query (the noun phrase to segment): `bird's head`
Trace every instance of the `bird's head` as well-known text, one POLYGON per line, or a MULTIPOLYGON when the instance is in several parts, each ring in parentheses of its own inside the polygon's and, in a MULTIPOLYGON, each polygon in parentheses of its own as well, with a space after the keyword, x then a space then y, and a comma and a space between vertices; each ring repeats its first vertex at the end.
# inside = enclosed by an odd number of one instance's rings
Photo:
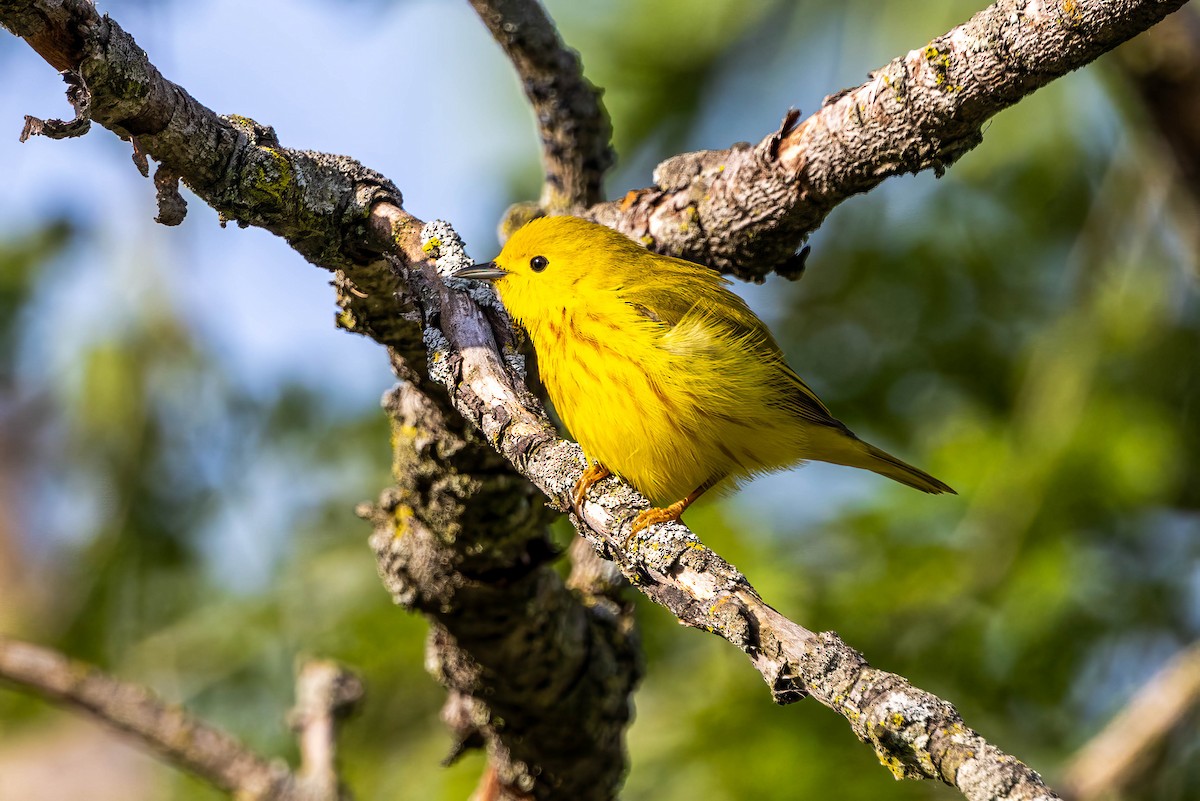
POLYGON ((563 309, 587 302, 598 292, 617 290, 628 281, 628 271, 640 269, 648 252, 623 235, 604 226, 574 217, 561 216, 535 219, 514 233, 494 261, 458 270, 453 276, 493 281, 503 303, 512 316, 528 327, 552 315, 557 318, 563 309))

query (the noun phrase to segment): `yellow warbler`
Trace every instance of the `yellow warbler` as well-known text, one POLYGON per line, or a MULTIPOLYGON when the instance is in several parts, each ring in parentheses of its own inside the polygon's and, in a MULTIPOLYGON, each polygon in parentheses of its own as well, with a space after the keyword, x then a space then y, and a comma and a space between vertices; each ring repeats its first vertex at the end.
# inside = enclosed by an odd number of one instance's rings
POLYGON ((531 336, 544 385, 561 419, 594 463, 574 489, 577 507, 592 484, 614 471, 655 502, 670 505, 641 512, 632 530, 676 518, 704 492, 720 484, 814 460, 865 468, 927 493, 954 493, 947 484, 863 441, 837 420, 785 361, 769 330, 713 269, 649 251, 607 227, 573 217, 537 218, 514 233, 493 262, 458 270, 455 277, 493 280, 503 305, 531 336))

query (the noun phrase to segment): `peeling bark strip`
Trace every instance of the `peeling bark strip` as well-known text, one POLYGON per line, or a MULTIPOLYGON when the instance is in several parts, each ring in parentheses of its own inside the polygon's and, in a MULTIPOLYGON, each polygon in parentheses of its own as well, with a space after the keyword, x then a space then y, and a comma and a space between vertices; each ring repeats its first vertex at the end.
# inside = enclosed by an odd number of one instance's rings
POLYGON ((79 75, 71 71, 64 71, 62 75, 68 86, 67 94, 68 100, 75 112, 75 117, 69 121, 56 119, 44 120, 29 115, 25 115, 25 125, 19 138, 20 142, 25 143, 30 136, 44 136, 51 139, 62 139, 83 136, 91 129, 91 96, 79 75))
POLYGON ((546 175, 539 207, 556 214, 584 208, 601 200, 603 176, 616 160, 611 144, 611 125, 600 98, 601 92, 584 78, 578 53, 566 47, 553 23, 537 0, 470 0, 473 7, 515 67, 535 116, 542 146, 542 159, 546 175))
POLYGON ((988 119, 1049 82, 1084 65, 1180 8, 1187 0, 999 0, 958 27, 871 73, 871 79, 858 87, 829 95, 817 112, 793 128, 790 119, 757 145, 683 154, 664 161, 656 170, 653 185, 622 200, 599 204, 588 211, 589 218, 618 229, 656 251, 693 260, 747 280, 760 281, 773 271, 790 276, 791 257, 834 207, 852 195, 868 191, 890 176, 932 169, 939 174, 982 140, 982 126, 988 119))
MULTIPOLYGON (((76 69, 91 94, 91 118, 138 143, 138 147, 188 184, 226 218, 276 232, 313 263, 335 271, 343 326, 387 344, 399 374, 409 379, 388 402, 403 444, 396 449, 399 484, 371 514, 383 578, 398 600, 437 619, 431 638, 439 672, 453 691, 448 712, 465 740, 477 734, 486 740, 505 798, 570 798, 582 742, 606 750, 590 757, 606 783, 622 769, 619 738, 637 665, 629 665, 630 634, 622 610, 598 603, 583 614, 541 563, 538 496, 479 441, 480 435, 543 492, 563 507, 583 467, 579 446, 559 439, 501 347, 508 333, 469 294, 448 288, 423 257, 420 222, 404 211, 394 185, 350 159, 282 148, 271 129, 244 118, 220 118, 160 75, 126 33, 83 0, 0 0, 0 20, 59 69, 76 69), (577 703, 588 709, 588 726, 563 749, 554 737, 569 729, 549 717, 577 703), (552 673, 556 659, 580 667, 572 685, 552 673), (512 739, 499 709, 525 716, 512 739), (609 649, 580 658, 581 642, 609 649), (455 550, 494 541, 495 551, 455 550), (522 598, 538 601, 530 610, 509 604, 522 598), (509 624, 529 636, 505 638, 509 624)), ((829 99, 818 114, 797 126, 793 115, 760 146, 678 156, 659 167, 656 188, 592 210, 595 216, 662 249, 756 277, 777 266, 837 202, 902 171, 944 166, 978 141, 979 126, 991 113, 1143 29, 1183 3, 1148 0, 1075 0, 1051 8, 1034 0, 1002 0, 956 30, 876 73, 872 83, 829 99)), ((651 527, 624 547, 633 515, 649 503, 627 485, 610 477, 575 526, 641 590, 689 625, 714 632, 744 650, 781 704, 809 695, 842 714, 896 776, 934 778, 950 783, 971 799, 1054 799, 1037 774, 966 728, 951 705, 868 663, 832 633, 812 633, 768 607, 742 575, 678 523, 651 527)), ((584 573, 579 579, 602 589, 607 579, 584 573)))

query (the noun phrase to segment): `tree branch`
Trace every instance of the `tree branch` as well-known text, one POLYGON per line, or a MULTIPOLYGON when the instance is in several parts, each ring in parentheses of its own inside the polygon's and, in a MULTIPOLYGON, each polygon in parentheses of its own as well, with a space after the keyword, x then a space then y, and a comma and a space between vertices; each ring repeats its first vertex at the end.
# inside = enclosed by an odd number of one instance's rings
MULTIPOLYGON (((329 720, 344 699, 330 697, 320 691, 328 675, 337 675, 342 686, 353 686, 357 680, 325 663, 302 668, 298 682, 298 708, 305 709, 305 729, 321 729, 320 738, 329 740, 318 765, 313 762, 296 777, 282 760, 266 760, 225 731, 199 720, 178 707, 161 700, 144 687, 120 681, 90 665, 70 659, 50 649, 0 635, 0 678, 35 691, 48 699, 85 712, 132 737, 177 766, 246 801, 341 801, 333 758, 333 725, 319 725, 316 721, 329 720)), ((315 736, 306 732, 300 745, 309 761, 319 756, 309 741, 315 736)))
MULTIPOLYGON (((683 624, 715 633, 745 652, 767 683, 777 703, 791 703, 808 695, 847 718, 856 735, 873 746, 881 762, 898 778, 932 778, 956 787, 969 799, 1055 799, 1035 771, 994 746, 966 726, 951 704, 911 685, 905 678, 870 667, 862 656, 832 633, 814 633, 791 621, 766 604, 740 572, 707 547, 682 523, 660 524, 631 535, 632 519, 651 504, 624 481, 612 476, 602 484, 598 499, 584 503, 582 519, 572 514, 574 526, 646 596, 671 611, 683 624)), ((434 377, 451 389, 455 406, 512 463, 563 510, 570 509, 571 491, 583 472, 584 456, 577 444, 556 438, 540 410, 530 407, 514 384, 515 377, 496 346, 489 320, 475 298, 490 306, 489 288, 454 290, 425 271, 411 275, 425 323, 434 377)), ((439 271, 448 275, 467 261, 448 239, 445 227, 426 226, 426 239, 447 255, 438 260, 439 271)))
POLYGON ((1177 654, 1137 692, 1104 729, 1083 746, 1063 772, 1064 797, 1077 801, 1124 796, 1124 791, 1135 783, 1144 770, 1146 761, 1183 719, 1200 705, 1200 641, 1177 654))
MULTIPOLYGON (((392 348, 399 373, 414 380, 398 399, 424 420, 448 411, 447 401, 526 477, 562 507, 583 468, 579 446, 559 439, 498 344, 487 296, 448 288, 425 258, 420 222, 403 210, 399 193, 387 180, 347 159, 283 149, 270 129, 243 118, 220 119, 160 76, 126 35, 80 0, 0 1, 0 19, 51 59, 72 56, 92 94, 92 118, 136 141, 226 217, 277 232, 314 263, 337 271, 343 326, 372 336, 392 348), (380 269, 379 254, 395 258, 395 274, 380 269)), ((835 204, 893 173, 947 165, 977 142, 979 125, 997 109, 1084 63, 1182 3, 1081 0, 1052 12, 1035 2, 1004 0, 925 48, 892 63, 862 87, 828 100, 822 111, 799 126, 794 117, 758 147, 676 157, 657 172, 658 187, 594 209, 593 216, 631 233, 651 236, 656 246, 754 277, 776 267, 835 204), (682 229, 678 238, 664 233, 673 223, 682 229), (739 202, 751 211, 731 214, 739 202)), ((956 786, 970 799, 1053 798, 1037 774, 966 727, 950 704, 911 686, 904 678, 872 668, 834 634, 809 632, 766 605, 745 578, 680 524, 652 527, 624 547, 631 519, 648 502, 614 478, 597 500, 587 503, 575 525, 642 591, 690 625, 713 631, 745 651, 782 704, 808 694, 843 715, 897 776, 935 778, 956 786)), ((485 592, 467 600, 456 582, 475 590, 488 586, 479 573, 458 571, 460 555, 434 548, 418 559, 420 548, 470 530, 469 519, 434 503, 416 513, 403 499, 380 504, 373 541, 394 595, 417 608, 444 598, 460 601, 432 632, 442 658, 454 659, 459 638, 480 625, 492 632, 485 592)), ((481 687, 508 692, 511 640, 502 647, 469 654, 485 661, 461 673, 468 697, 481 687)), ((502 497, 503 481, 480 473, 462 476, 449 469, 432 483, 452 507, 480 491, 502 497)), ((502 777, 512 796, 571 797, 551 780, 531 785, 512 760, 502 777)), ((459 439, 443 442, 434 433, 426 445, 443 461, 478 436, 446 418, 439 425, 459 439)), ((500 733, 488 744, 493 756, 511 760, 513 743, 500 733)), ((570 605, 544 619, 569 630, 577 614, 570 605)), ((629 683, 619 636, 611 636, 615 667, 629 683)), ((529 725, 544 735, 542 716, 555 710, 539 704, 529 725)), ((621 709, 609 706, 595 714, 611 722, 621 709)), ((437 248, 448 252, 453 244, 443 229, 437 248)), ((554 760, 543 741, 537 758, 554 760)))
POLYGON ((548 518, 535 489, 454 415, 443 387, 429 380, 421 329, 406 274, 421 268, 420 222, 403 210, 400 192, 391 182, 349 158, 283 148, 272 129, 240 116, 220 117, 163 77, 120 26, 81 0, 0 0, 0 22, 64 68, 78 72, 91 95, 91 119, 136 143, 136 150, 181 179, 225 219, 261 227, 280 235, 312 263, 334 272, 342 328, 367 335, 388 347, 396 373, 406 381, 387 402, 394 423, 397 484, 371 514, 377 522, 376 550, 384 580, 398 602, 431 618, 434 673, 452 690, 450 704, 467 699, 471 714, 456 731, 465 745, 486 744, 508 798, 526 795, 605 799, 613 796, 626 768, 621 736, 629 715, 628 697, 639 675, 628 610, 616 618, 603 606, 585 606, 546 562, 553 553, 544 527, 548 518), (507 677, 525 677, 530 685, 499 680, 507 677))
POLYGON ((300 764, 297 781, 315 798, 340 799, 344 795, 339 780, 337 766, 337 731, 339 722, 351 714, 363 697, 364 689, 359 677, 332 660, 311 660, 302 664, 298 672, 296 703, 289 716, 289 721, 299 740, 300 764))
POLYGON ((601 92, 584 78, 578 53, 566 47, 553 24, 537 0, 470 0, 471 4, 515 67, 537 122, 546 177, 539 207, 551 213, 578 211, 601 200, 603 176, 616 160, 611 144, 612 127, 601 101, 601 92))
POLYGON ((726 150, 685 153, 666 160, 654 172, 655 185, 589 209, 588 217, 617 229, 654 250, 696 261, 747 280, 760 281, 772 271, 794 278, 800 265, 792 255, 833 209, 850 196, 870 190, 890 176, 932 169, 939 174, 982 141, 982 125, 991 117, 1052 80, 1085 65, 1180 8, 1187 0, 1076 0, 1054 4, 1039 0, 999 0, 961 25, 871 73, 869 82, 828 96, 818 111, 800 123, 798 114, 790 112, 779 129, 754 146, 740 144, 726 150))
POLYGON ((432 621, 427 662, 436 678, 452 692, 442 713, 457 741, 451 760, 467 747, 486 746, 504 799, 548 798, 605 801, 614 797, 626 767, 622 739, 630 714, 629 696, 640 674, 631 610, 583 604, 548 563, 555 553, 544 533, 549 514, 538 491, 524 479, 501 467, 508 464, 472 432, 454 433, 444 424, 442 412, 410 382, 390 391, 384 403, 393 424, 396 487, 386 490, 378 506, 365 511, 376 527, 371 539, 385 586, 399 604, 423 613, 432 621))

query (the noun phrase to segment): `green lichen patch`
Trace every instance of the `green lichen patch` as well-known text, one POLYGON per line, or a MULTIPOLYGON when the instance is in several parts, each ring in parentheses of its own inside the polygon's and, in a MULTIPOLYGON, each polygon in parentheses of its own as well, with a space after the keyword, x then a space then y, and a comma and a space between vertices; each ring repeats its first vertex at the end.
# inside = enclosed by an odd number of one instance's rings
POLYGON ((951 83, 949 75, 952 62, 949 53, 941 50, 931 42, 923 51, 923 56, 934 72, 934 81, 937 86, 951 92, 957 92, 962 90, 962 85, 951 83))

